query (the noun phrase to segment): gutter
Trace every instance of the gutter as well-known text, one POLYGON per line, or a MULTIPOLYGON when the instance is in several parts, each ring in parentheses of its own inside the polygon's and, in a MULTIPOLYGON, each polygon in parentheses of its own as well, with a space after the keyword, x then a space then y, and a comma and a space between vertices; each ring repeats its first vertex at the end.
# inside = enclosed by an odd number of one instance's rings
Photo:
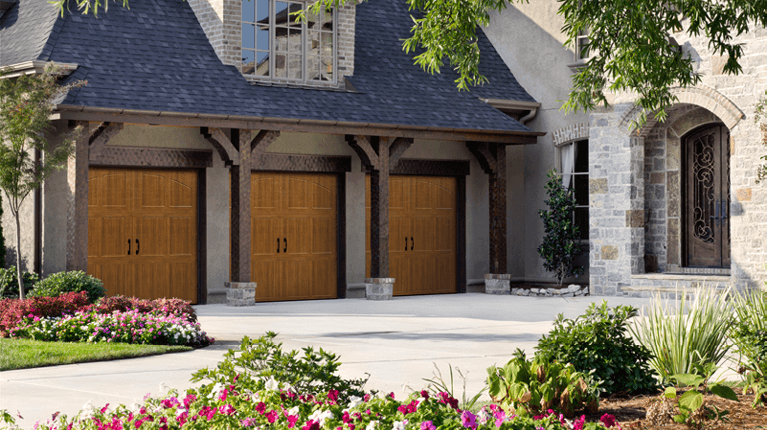
MULTIPOLYGON (((51 62, 36 60, 19 63, 14 64, 7 66, 0 66, 0 69, 4 70, 7 72, 2 78, 11 78, 26 75, 42 74, 51 62)), ((78 65, 74 63, 54 63, 58 71, 57 75, 62 76, 68 76, 77 69, 78 65)))
POLYGON ((373 123, 361 123, 341 121, 286 118, 263 117, 154 111, 69 105, 57 105, 51 120, 62 119, 88 121, 103 121, 149 125, 160 125, 190 127, 212 127, 307 132, 314 132, 328 134, 347 134, 380 135, 391 137, 413 137, 463 141, 474 140, 512 144, 535 144, 538 136, 544 136, 545 132, 465 129, 446 127, 434 127, 373 123))
POLYGON ((524 125, 535 117, 542 103, 537 102, 520 101, 500 99, 479 98, 480 100, 505 113, 510 116, 520 115, 524 112, 528 113, 524 116, 521 117, 517 120, 524 125))

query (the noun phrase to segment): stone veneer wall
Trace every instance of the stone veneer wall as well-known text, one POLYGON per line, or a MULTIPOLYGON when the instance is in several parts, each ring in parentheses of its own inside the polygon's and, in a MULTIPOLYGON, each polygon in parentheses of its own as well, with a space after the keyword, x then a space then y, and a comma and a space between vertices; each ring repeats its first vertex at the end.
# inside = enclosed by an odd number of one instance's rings
MULTIPOLYGON (((249 0, 189 0, 189 3, 219 58, 225 64, 239 68, 241 64, 241 2, 249 0)), ((352 76, 354 71, 354 43, 356 8, 356 2, 350 2, 338 10, 338 20, 337 39, 338 61, 337 68, 339 77, 338 82, 335 86, 344 87, 344 81, 343 76, 352 76)), ((333 84, 319 83, 311 83, 312 86, 329 86, 333 84)), ((257 78, 252 78, 252 82, 257 82, 257 78)))

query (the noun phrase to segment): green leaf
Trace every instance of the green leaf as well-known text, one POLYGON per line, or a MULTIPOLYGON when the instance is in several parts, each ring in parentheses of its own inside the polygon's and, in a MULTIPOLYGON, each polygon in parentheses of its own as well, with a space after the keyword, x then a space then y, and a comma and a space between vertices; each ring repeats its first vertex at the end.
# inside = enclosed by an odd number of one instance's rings
POLYGON ((690 411, 694 411, 701 407, 703 403, 703 396, 700 392, 693 390, 687 392, 680 396, 678 400, 678 404, 680 409, 690 411))
POLYGON ((705 377, 694 374, 677 374, 672 376, 672 379, 677 381, 677 382, 686 386, 697 387, 701 385, 705 381, 705 377))
POLYGON ((664 393, 664 395, 666 398, 673 399, 676 397, 677 393, 676 389, 673 387, 667 387, 664 393))
POLYGON ((736 401, 740 401, 733 389, 727 386, 718 384, 715 384, 709 387, 709 391, 718 396, 726 399, 736 401))

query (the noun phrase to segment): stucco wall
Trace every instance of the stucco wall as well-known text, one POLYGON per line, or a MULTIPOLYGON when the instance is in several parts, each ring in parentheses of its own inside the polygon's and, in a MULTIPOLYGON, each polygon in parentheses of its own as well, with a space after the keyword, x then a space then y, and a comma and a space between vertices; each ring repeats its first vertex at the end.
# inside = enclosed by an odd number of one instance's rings
MULTIPOLYGON (((588 113, 567 114, 560 110, 563 100, 567 100, 572 72, 568 65, 574 63, 574 52, 563 46, 565 39, 560 30, 564 21, 556 14, 559 4, 556 0, 538 0, 527 4, 515 3, 502 12, 492 12, 489 26, 483 30, 518 81, 541 105, 536 116, 525 125, 536 131, 547 132, 545 136, 539 137, 537 145, 527 145, 523 147, 510 147, 507 151, 508 171, 507 196, 509 202, 523 201, 524 205, 509 205, 507 214, 508 236, 508 270, 511 275, 529 282, 553 282, 553 276, 543 268, 543 262, 536 251, 544 235, 543 225, 537 211, 546 208, 545 201, 547 197, 544 187, 547 180, 545 173, 558 166, 558 151, 553 144, 553 132, 569 126, 588 122, 588 113)), ((579 260, 587 267, 586 254, 579 260)))

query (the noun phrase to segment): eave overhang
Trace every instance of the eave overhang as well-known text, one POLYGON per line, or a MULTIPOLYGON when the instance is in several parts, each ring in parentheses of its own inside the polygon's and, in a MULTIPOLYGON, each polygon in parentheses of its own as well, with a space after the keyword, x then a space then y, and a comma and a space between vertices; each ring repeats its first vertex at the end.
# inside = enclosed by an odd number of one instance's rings
POLYGON ((365 123, 285 118, 254 117, 244 116, 151 111, 65 105, 58 105, 51 120, 67 120, 120 123, 127 124, 187 127, 206 127, 285 131, 345 135, 361 135, 414 138, 455 141, 467 141, 490 142, 513 145, 536 144, 538 137, 547 134, 542 132, 527 131, 485 130, 433 127, 390 124, 365 123))
MULTIPOLYGON (((50 63, 50 62, 35 60, 4 66, 0 66, 0 70, 8 71, 2 78, 11 78, 26 75, 42 74, 50 63)), ((55 63, 57 70, 56 76, 67 76, 77 69, 78 65, 73 63, 55 63)))

